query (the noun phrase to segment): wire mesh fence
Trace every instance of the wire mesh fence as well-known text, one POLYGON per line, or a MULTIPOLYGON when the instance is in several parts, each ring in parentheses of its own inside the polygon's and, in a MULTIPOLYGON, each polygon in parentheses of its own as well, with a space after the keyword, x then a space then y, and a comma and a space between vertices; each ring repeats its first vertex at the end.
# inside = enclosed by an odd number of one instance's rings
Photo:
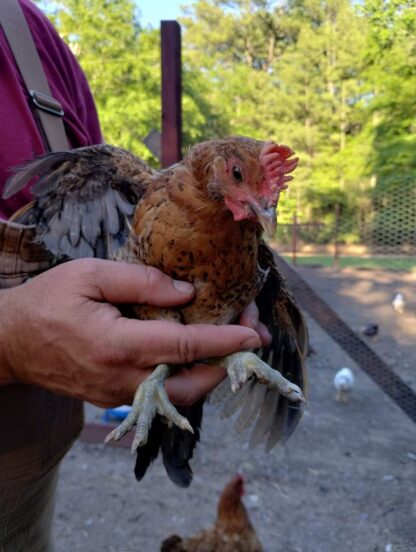
MULTIPOLYGON (((404 281, 413 281, 416 275, 416 179, 368 191, 356 208, 349 208, 344 204, 335 202, 331 208, 321 212, 322 220, 311 220, 311 209, 298 198, 292 212, 286 218, 291 222, 279 223, 273 246, 282 258, 294 264, 321 267, 371 269, 371 272, 354 272, 354 278, 367 280, 373 283, 379 270, 386 271, 378 288, 385 286, 386 292, 377 294, 378 298, 372 306, 372 317, 377 312, 387 312, 376 302, 385 302, 387 297, 393 298, 390 290, 404 281)), ((407 375, 406 381, 399 375, 404 351, 394 332, 393 326, 409 328, 403 318, 402 325, 390 316, 373 325, 379 332, 379 323, 383 326, 381 332, 392 348, 401 349, 395 362, 383 357, 383 348, 366 341, 358 330, 349 326, 343 319, 343 314, 335 311, 335 306, 323 299, 303 277, 306 273, 294 270, 281 260, 277 259, 278 266, 300 305, 325 331, 382 389, 412 420, 416 422, 416 395, 413 376, 407 375)), ((356 309, 364 308, 369 309, 369 303, 355 297, 356 309)), ((406 311, 410 325, 414 319, 412 307, 406 311)), ((317 271, 318 278, 328 279, 330 273, 317 271)), ((401 313, 400 306, 395 304, 393 309, 401 313)), ((409 359, 413 359, 416 352, 411 352, 409 359)), ((367 295, 371 286, 366 285, 367 295)), ((410 296, 406 300, 414 301, 410 296)))
POLYGON ((358 335, 337 314, 312 288, 299 274, 277 256, 276 263, 280 271, 286 279, 289 287, 301 306, 322 328, 357 364, 416 424, 416 394, 412 387, 402 380, 386 362, 358 335))
POLYGON ((307 220, 303 213, 308 212, 299 201, 290 216, 290 222, 279 223, 276 235, 276 247, 282 256, 296 264, 302 264, 323 266, 367 268, 412 271, 416 271, 416 182, 411 181, 369 193, 358 208, 353 209, 337 204, 323 215, 323 220, 307 220))

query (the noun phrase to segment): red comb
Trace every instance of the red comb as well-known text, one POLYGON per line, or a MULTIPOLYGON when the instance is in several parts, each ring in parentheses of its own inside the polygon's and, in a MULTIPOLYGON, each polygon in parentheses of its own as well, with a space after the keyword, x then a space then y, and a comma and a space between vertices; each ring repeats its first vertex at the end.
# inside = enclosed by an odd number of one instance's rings
POLYGON ((234 488, 239 489, 240 496, 244 496, 244 483, 245 481, 243 476, 241 473, 237 473, 232 479, 230 483, 234 488))
POLYGON ((270 199, 272 203, 276 203, 280 193, 280 191, 287 188, 287 183, 294 178, 287 175, 295 169, 298 163, 298 158, 288 159, 295 153, 292 149, 284 145, 279 145, 273 142, 267 142, 263 147, 260 153, 259 159, 264 171, 264 179, 262 186, 261 193, 270 199))

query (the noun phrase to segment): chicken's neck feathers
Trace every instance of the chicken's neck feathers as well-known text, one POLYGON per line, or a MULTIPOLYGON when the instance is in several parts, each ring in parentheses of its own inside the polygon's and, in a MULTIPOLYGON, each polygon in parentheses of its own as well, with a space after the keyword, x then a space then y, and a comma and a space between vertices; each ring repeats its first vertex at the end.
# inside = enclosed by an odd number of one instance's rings
POLYGON ((252 525, 250 521, 245 507, 240 498, 233 498, 223 499, 219 502, 216 524, 217 527, 230 532, 235 532, 247 529, 252 529, 252 525))

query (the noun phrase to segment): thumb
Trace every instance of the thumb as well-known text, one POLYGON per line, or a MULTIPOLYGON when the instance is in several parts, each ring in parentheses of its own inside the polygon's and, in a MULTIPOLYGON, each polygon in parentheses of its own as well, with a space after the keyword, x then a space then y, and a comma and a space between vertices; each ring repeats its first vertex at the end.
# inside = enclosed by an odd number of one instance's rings
POLYGON ((136 304, 148 304, 160 307, 167 307, 185 303, 191 300, 195 292, 194 286, 187 282, 175 280, 154 267, 120 262, 95 259, 87 259, 82 262, 90 262, 94 264, 91 274, 91 291, 90 298, 101 301, 106 301, 113 304, 129 303, 136 304))

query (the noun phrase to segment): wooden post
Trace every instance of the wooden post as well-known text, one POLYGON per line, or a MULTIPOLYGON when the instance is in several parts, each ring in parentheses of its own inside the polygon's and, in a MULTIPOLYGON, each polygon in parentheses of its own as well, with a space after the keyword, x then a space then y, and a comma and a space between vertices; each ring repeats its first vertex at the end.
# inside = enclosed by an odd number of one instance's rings
POLYGON ((162 86, 162 121, 161 152, 161 161, 162 167, 167 167, 181 160, 182 122, 181 99, 182 92, 181 77, 181 32, 180 25, 175 21, 161 21, 161 52, 162 86))
POLYGON ((293 216, 292 225, 292 262, 295 266, 296 265, 297 261, 297 215, 296 212, 293 216))
POLYGON ((334 268, 338 268, 339 266, 339 243, 338 239, 339 235, 340 211, 340 206, 338 203, 335 207, 335 217, 334 240, 334 253, 333 264, 334 268))

